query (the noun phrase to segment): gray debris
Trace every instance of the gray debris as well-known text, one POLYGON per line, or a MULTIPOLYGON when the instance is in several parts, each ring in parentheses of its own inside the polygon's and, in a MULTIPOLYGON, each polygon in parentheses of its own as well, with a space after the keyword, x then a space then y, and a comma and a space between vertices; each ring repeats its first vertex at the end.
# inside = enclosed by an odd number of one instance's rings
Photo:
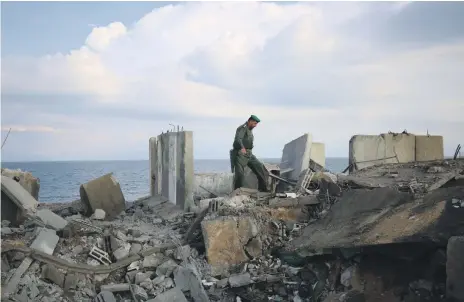
POLYGON ((61 230, 67 226, 68 222, 60 216, 52 212, 51 210, 47 209, 42 209, 37 211, 37 216, 42 220, 45 225, 49 226, 55 230, 61 230))
POLYGON ((139 253, 142 249, 142 245, 138 243, 133 243, 131 246, 131 247, 129 251, 129 255, 134 255, 139 253))
POLYGON ((64 286, 65 274, 61 272, 55 267, 47 264, 42 269, 42 278, 48 280, 49 280, 58 285, 62 288, 64 286))
POLYGON ((174 280, 176 287, 183 291, 190 291, 190 293, 195 302, 208 301, 210 300, 202 285, 201 280, 198 275, 192 267, 186 267, 180 266, 175 269, 174 274, 174 280))
POLYGON ((138 285, 143 282, 149 280, 150 280, 151 276, 152 276, 153 272, 148 272, 142 273, 144 272, 139 272, 135 274, 134 282, 137 286, 138 285))
POLYGON ((118 284, 110 284, 102 285, 101 287, 101 291, 108 291, 113 293, 116 292, 123 292, 130 291, 130 284, 126 283, 122 283, 118 284))
POLYGON ((59 240, 59 238, 54 230, 47 229, 43 228, 44 229, 41 229, 38 235, 29 248, 41 251, 50 255, 52 255, 57 244, 59 240))
POLYGON ((143 261, 142 265, 144 269, 156 268, 161 264, 162 264, 165 259, 164 255, 162 254, 152 254, 154 255, 146 256, 143 260, 143 261))
POLYGON ((93 215, 93 219, 98 220, 104 220, 106 215, 105 211, 101 209, 96 209, 93 215))
POLYGON ((156 272, 156 273, 158 276, 163 275, 167 277, 171 275, 173 272, 178 266, 178 265, 174 260, 170 259, 169 259, 157 267, 156 272))
POLYGON ((129 254, 129 249, 128 249, 125 247, 119 247, 115 252, 114 250, 113 255, 118 261, 128 256, 129 254))
POLYGON ((94 298, 94 302, 115 302, 117 301, 112 292, 106 291, 102 291, 94 298))
POLYGON ((169 290, 159 295, 154 299, 151 299, 145 302, 188 302, 183 293, 179 288, 175 287, 175 288, 169 290))
POLYGON ((189 257, 191 253, 191 249, 189 245, 183 245, 185 246, 178 247, 175 252, 174 255, 174 257, 178 260, 185 260, 189 257))
POLYGON ((250 284, 253 283, 251 276, 249 273, 245 273, 243 274, 239 274, 231 275, 229 278, 229 284, 232 288, 237 287, 245 286, 250 284))
POLYGON ((132 287, 134 294, 136 297, 141 299, 146 300, 148 299, 148 295, 146 291, 140 286, 133 284, 134 285, 129 285, 132 287))

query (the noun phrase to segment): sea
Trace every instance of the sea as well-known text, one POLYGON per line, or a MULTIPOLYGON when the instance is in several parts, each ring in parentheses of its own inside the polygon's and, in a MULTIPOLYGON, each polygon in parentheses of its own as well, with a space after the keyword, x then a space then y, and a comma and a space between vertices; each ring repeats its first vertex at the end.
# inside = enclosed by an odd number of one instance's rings
MULTIPOLYGON (((112 172, 120 184, 124 195, 127 201, 133 201, 141 197, 149 195, 149 164, 148 160, 116 160, 112 161, 53 161, 31 162, 1 162, 2 168, 14 169, 18 169, 31 172, 34 176, 40 179, 39 201, 47 203, 68 202, 79 199, 79 189, 80 185, 108 173, 112 172)), ((206 160, 208 159, 199 159, 194 161, 194 167, 195 173, 207 173, 230 172, 230 163, 228 159, 206 160)), ((346 168, 348 164, 348 158, 326 158, 326 168, 333 172, 340 172, 346 168)), ((275 164, 279 163, 281 159, 260 159, 264 162, 275 164)))

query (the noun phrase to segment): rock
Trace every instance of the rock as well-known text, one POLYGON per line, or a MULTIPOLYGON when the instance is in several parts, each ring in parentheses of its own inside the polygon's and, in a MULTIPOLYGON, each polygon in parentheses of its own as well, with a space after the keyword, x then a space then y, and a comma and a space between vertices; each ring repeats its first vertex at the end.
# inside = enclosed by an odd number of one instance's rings
POLYGON ((257 231, 256 225, 252 219, 247 217, 219 217, 212 220, 203 220, 201 224, 208 262, 211 266, 211 271, 212 275, 219 275, 228 271, 231 266, 240 264, 249 260, 244 251, 244 247, 257 231))
POLYGON ((428 168, 427 173, 442 173, 446 172, 444 167, 438 166, 430 166, 432 167, 428 168))
POLYGON ((165 280, 163 282, 163 286, 167 289, 172 288, 174 285, 174 281, 170 278, 165 278, 165 280))
POLYGON ((106 215, 105 211, 101 209, 96 209, 93 215, 93 219, 98 220, 104 220, 106 215))
POLYGON ((262 243, 260 239, 258 238, 252 238, 245 247, 245 249, 249 256, 253 257, 251 258, 256 258, 261 256, 262 254, 262 243))
POLYGON ((38 200, 39 198, 40 183, 40 179, 35 177, 29 172, 27 172, 19 170, 11 170, 6 168, 2 168, 1 171, 1 175, 6 177, 12 179, 15 177, 19 178, 19 185, 25 189, 34 199, 38 200))
POLYGON ((153 285, 156 286, 157 286, 163 283, 165 278, 167 278, 163 275, 159 276, 156 277, 156 278, 152 280, 153 285))
POLYGON ((447 253, 446 272, 447 276, 446 285, 446 294, 448 298, 457 300, 458 301, 464 301, 464 288, 463 284, 464 276, 464 236, 456 236, 450 238, 448 242, 447 249, 447 253))
POLYGON ((27 190, 14 180, 3 175, 1 177, 1 189, 2 193, 1 197, 2 201, 1 204, 1 220, 9 220, 14 226, 21 224, 28 215, 34 215, 36 214, 38 202, 27 190))
POLYGON ((161 264, 163 263, 165 259, 163 254, 152 254, 154 255, 146 256, 143 260, 143 261, 142 265, 144 269, 156 268, 161 264))
POLYGON ((118 261, 128 256, 129 254, 129 249, 128 249, 125 247, 119 247, 115 252, 114 250, 113 255, 118 261))
POLYGON ((122 232, 121 231, 117 231, 115 235, 116 238, 122 241, 126 242, 128 239, 126 235, 122 232))
POLYGON ((176 287, 183 291, 189 291, 192 297, 195 302, 209 301, 209 297, 204 289, 199 276, 195 271, 194 267, 188 267, 178 266, 174 271, 174 280, 176 287))
POLYGON ((68 273, 65 278, 64 285, 64 289, 67 291, 71 289, 76 289, 79 281, 79 279, 77 275, 72 273, 68 273))
POLYGON ((134 255, 139 253, 142 249, 142 245, 138 243, 133 243, 131 246, 129 253, 129 255, 134 255))
POLYGON ((170 259, 169 259, 158 266, 156 270, 156 274, 159 276, 163 275, 167 277, 171 275, 173 272, 178 266, 178 265, 174 260, 170 259))
POLYGON ((223 288, 227 286, 229 281, 228 278, 225 278, 220 280, 216 283, 217 288, 218 287, 219 288, 223 288))
POLYGON ((49 280, 61 287, 63 287, 65 279, 65 274, 61 272, 54 266, 47 264, 43 266, 41 276, 44 279, 49 280))
POLYGON ((145 290, 141 286, 135 285, 131 285, 135 296, 140 299, 145 300, 149 299, 148 298, 148 295, 145 290))
POLYGON ((178 247, 175 252, 174 255, 174 257, 178 260, 185 260, 189 257, 191 253, 191 249, 189 245, 183 245, 185 246, 178 247))
POLYGON ((130 284, 126 283, 121 283, 119 284, 113 284, 101 285, 100 289, 102 290, 100 291, 108 291, 113 293, 116 292, 125 292, 130 291, 130 284))
POLYGON ((188 302, 183 293, 179 288, 175 287, 175 288, 169 290, 157 296, 153 299, 151 299, 145 302, 188 302))
POLYGON ((11 223, 9 220, 2 220, 1 225, 2 229, 4 227, 9 227, 11 223))
POLYGON ((251 275, 248 273, 243 273, 245 274, 241 274, 231 275, 229 278, 229 284, 232 288, 237 287, 245 286, 250 284, 254 282, 251 279, 251 275))
POLYGON ((144 272, 138 272, 135 276, 134 283, 138 285, 143 282, 149 280, 149 282, 151 277, 153 273, 154 272, 148 272, 142 273, 144 272))
POLYGON ((134 229, 132 229, 128 232, 133 236, 131 237, 137 238, 141 236, 142 234, 140 230, 134 229))

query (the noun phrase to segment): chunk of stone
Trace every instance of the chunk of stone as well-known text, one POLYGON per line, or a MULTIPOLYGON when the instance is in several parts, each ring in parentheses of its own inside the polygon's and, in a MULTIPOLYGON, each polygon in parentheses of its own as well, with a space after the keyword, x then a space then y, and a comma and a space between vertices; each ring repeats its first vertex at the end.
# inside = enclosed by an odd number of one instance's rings
POLYGON ((45 225, 49 226, 56 230, 60 230, 64 228, 68 224, 67 220, 66 220, 60 216, 52 212, 51 210, 47 209, 37 210, 37 216, 43 221, 45 225))
POLYGON ((96 209, 93 215, 93 219, 98 220, 104 220, 106 215, 105 211, 101 209, 96 209))
POLYGON ((135 276, 134 283, 138 285, 139 284, 145 281, 150 280, 150 278, 152 274, 152 272, 148 272, 142 273, 144 272, 138 272, 135 276))
POLYGON ((42 269, 41 277, 44 279, 51 281, 61 287, 63 287, 65 278, 65 274, 59 271, 55 266, 50 265, 46 264, 42 269))
POLYGON ((133 243, 131 246, 131 247, 129 251, 129 255, 134 255, 139 253, 142 249, 142 245, 138 243, 133 243))
POLYGON ((229 278, 229 284, 232 288, 237 287, 245 286, 250 284, 253 282, 249 273, 245 273, 243 274, 239 274, 231 275, 229 278))
POLYGON ((143 268, 148 269, 152 268, 156 268, 161 264, 163 263, 165 259, 163 254, 155 254, 147 256, 146 256, 143 260, 142 264, 143 268))
POLYGON ((95 302, 115 302, 117 301, 113 293, 108 291, 101 291, 94 299, 95 302))
POLYGON ((126 283, 121 283, 119 284, 109 284, 101 285, 101 291, 108 291, 113 293, 116 292, 121 292, 130 291, 130 284, 126 283))
POLYGON ((163 282, 163 286, 168 289, 173 287, 174 285, 174 281, 170 278, 165 278, 165 280, 163 282))
POLYGON ((249 259, 244 251, 244 247, 256 232, 257 228, 253 220, 247 217, 221 217, 211 220, 203 220, 201 224, 203 236, 205 243, 206 253, 208 261, 211 266, 211 271, 212 275, 219 275, 228 271, 231 266, 240 264, 249 260, 249 259))
POLYGON ((185 291, 189 291, 192 297, 195 302, 208 301, 210 300, 201 282, 199 275, 194 267, 188 264, 189 267, 179 266, 174 271, 174 280, 176 287, 180 289, 185 292, 185 291))
POLYGON ((167 277, 171 275, 173 272, 178 266, 178 265, 174 260, 170 259, 157 266, 156 273, 158 276, 163 275, 167 277))
POLYGON ((447 249, 447 253, 446 272, 447 276, 446 285, 446 294, 448 298, 453 299, 457 301, 464 301, 464 288, 463 284, 464 276, 464 236, 457 236, 451 237, 448 241, 447 249))
POLYGON ((191 249, 189 245, 185 245, 177 248, 174 254, 175 258, 178 260, 183 260, 187 259, 190 255, 191 253, 191 249))
POLYGON ((167 278, 163 275, 159 276, 156 277, 156 278, 152 280, 153 285, 156 286, 157 286, 163 283, 165 278, 167 278))
POLYGON ((65 278, 64 283, 64 289, 67 290, 72 289, 76 289, 79 281, 78 275, 72 273, 68 273, 65 278))
POLYGON ((140 299, 145 300, 149 299, 148 298, 148 295, 146 291, 141 286, 135 285, 131 285, 134 295, 135 296, 140 299))
POLYGON ((111 219, 116 217, 123 211, 125 211, 126 203, 120 185, 111 173, 110 173, 83 184, 80 187, 80 194, 81 200, 86 210, 87 215, 89 216, 97 209, 101 209, 105 211, 107 218, 111 219))
POLYGON ((133 236, 131 237, 137 238, 141 236, 142 234, 140 230, 135 229, 131 229, 129 233, 133 236))
POLYGON ((260 239, 258 238, 252 238, 245 247, 245 249, 249 256, 253 257, 251 258, 256 258, 262 255, 262 243, 260 239))
POLYGON ((38 235, 33 242, 30 247, 32 249, 38 250, 48 254, 52 255, 57 244, 59 240, 59 238, 54 230, 47 229, 43 228, 44 229, 41 229, 38 235))
POLYGON ((37 207, 38 203, 36 199, 25 189, 21 185, 11 178, 1 175, 1 200, 2 198, 1 207, 1 219, 3 220, 8 219, 13 225, 17 225, 23 222, 25 217, 28 215, 35 215, 37 211, 37 207))
POLYGON ((123 247, 118 248, 117 250, 113 252, 113 255, 118 261, 128 256, 129 254, 129 249, 123 246, 123 247))
POLYGON ((151 299, 145 302, 188 302, 182 291, 178 288, 176 287, 174 288, 169 290, 157 296, 153 299, 151 299))

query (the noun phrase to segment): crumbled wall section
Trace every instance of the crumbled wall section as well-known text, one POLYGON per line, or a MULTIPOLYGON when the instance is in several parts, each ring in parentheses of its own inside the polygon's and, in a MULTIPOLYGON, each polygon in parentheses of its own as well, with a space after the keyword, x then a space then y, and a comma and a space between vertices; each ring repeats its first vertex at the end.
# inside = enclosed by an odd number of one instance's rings
POLYGON ((416 136, 415 139, 416 149, 415 155, 416 161, 421 161, 440 160, 444 159, 444 151, 443 136, 432 136, 425 135, 421 136, 416 136))
POLYGON ((188 210, 193 203, 193 184, 194 180, 193 165, 193 132, 189 131, 181 131, 179 132, 170 132, 162 134, 157 137, 150 138, 149 143, 150 171, 150 187, 151 195, 160 195, 166 198, 171 202, 179 206, 184 210, 188 210))
POLYGON ((444 159, 443 148, 443 136, 419 136, 412 134, 398 133, 400 134, 388 133, 389 134, 371 135, 356 135, 351 138, 349 144, 349 156, 350 172, 351 172, 375 165, 391 163, 405 163, 417 161, 424 161, 444 159))
POLYGON ((285 145, 283 151, 280 165, 281 175, 286 178, 294 180, 297 180, 301 172, 309 167, 310 157, 311 153, 312 139, 312 135, 309 133, 307 133, 293 140, 285 145), (284 171, 289 169, 293 169, 291 171, 287 172, 284 171))

